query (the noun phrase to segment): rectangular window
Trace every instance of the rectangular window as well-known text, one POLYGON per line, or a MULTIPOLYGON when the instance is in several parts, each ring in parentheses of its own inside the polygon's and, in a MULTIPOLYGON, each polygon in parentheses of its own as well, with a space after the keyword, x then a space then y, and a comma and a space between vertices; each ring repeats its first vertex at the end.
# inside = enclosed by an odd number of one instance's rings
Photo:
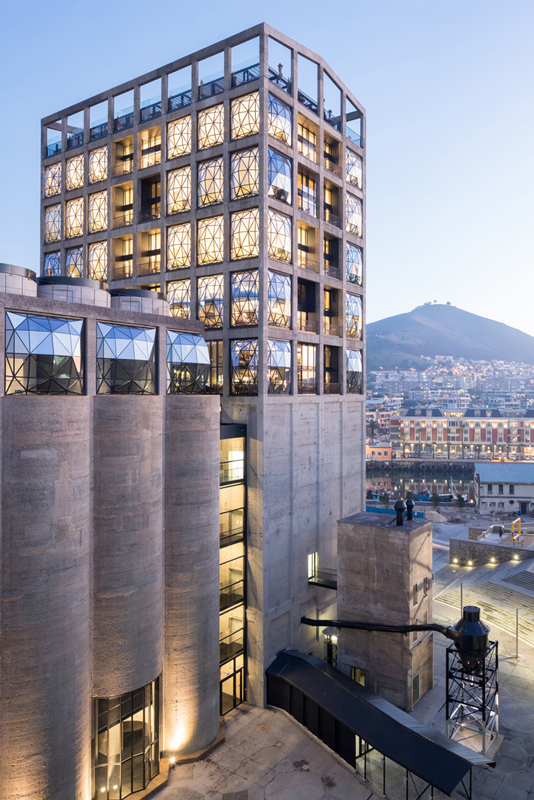
POLYGON ((360 685, 365 686, 365 670, 361 668, 355 667, 351 667, 351 677, 354 681, 359 683, 360 685))
POLYGON ((498 494, 501 495, 503 494, 503 484, 499 484, 498 487, 498 494))
POLYGON ((429 589, 430 585, 430 579, 426 576, 423 580, 423 596, 427 597, 429 589))
POLYGON ((487 492, 490 496, 491 495, 493 491, 493 487, 492 484, 488 484, 487 487, 487 492))
POLYGON ((419 673, 413 677, 412 692, 412 700, 414 706, 419 699, 420 695, 420 678, 419 673))
POLYGON ((413 606, 417 605, 418 599, 418 587, 417 583, 413 585, 412 592, 412 604, 413 606))
POLYGON ((313 552, 315 553, 308 554, 307 561, 307 569, 308 579, 312 579, 317 574, 318 568, 318 563, 319 559, 318 556, 318 552, 313 552))
POLYGON ((316 393, 317 388, 316 375, 316 346, 298 343, 297 348, 297 380, 299 393, 316 393))
POLYGON ((316 134, 310 129, 299 123, 298 126, 298 152, 316 163, 317 159, 316 134))
POLYGON ((514 495, 515 493, 515 486, 511 484, 509 487, 509 493, 510 495, 514 495))
POLYGON ((316 206, 316 179, 306 174, 302 174, 299 170, 298 177, 298 209, 314 217, 317 215, 316 206))
POLYGON ((423 614, 423 623, 424 625, 428 624, 428 611, 425 611, 423 614))

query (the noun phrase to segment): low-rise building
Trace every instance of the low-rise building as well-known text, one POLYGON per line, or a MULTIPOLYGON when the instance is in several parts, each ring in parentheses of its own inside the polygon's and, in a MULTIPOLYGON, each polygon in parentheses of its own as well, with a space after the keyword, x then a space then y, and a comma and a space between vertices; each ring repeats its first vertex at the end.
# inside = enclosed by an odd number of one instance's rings
POLYGON ((501 513, 527 514, 534 509, 534 464, 497 463, 475 463, 475 497, 477 506, 481 511, 501 513))

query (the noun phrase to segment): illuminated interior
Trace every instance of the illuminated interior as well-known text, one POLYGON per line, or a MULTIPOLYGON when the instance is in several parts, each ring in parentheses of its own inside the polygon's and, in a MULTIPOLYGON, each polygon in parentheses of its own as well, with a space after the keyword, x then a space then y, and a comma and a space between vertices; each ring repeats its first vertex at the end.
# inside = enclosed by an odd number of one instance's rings
POLYGON ((269 209, 268 214, 268 257, 289 263, 291 262, 292 254, 291 227, 291 218, 269 209))
POLYGON ((360 351, 347 349, 346 354, 346 388, 348 393, 362 393, 362 380, 363 376, 362 355, 360 351))
POLYGON ((179 169, 167 172, 167 213, 170 215, 186 211, 191 208, 191 166, 186 166, 179 169))
POLYGON ((362 339, 362 302, 360 297, 358 296, 347 293, 346 298, 346 335, 351 338, 362 339))
POLYGON ((66 201, 65 222, 65 230, 66 238, 74 238, 83 234, 84 226, 84 199, 82 197, 66 201))
POLYGON ((288 341, 281 341, 268 339, 268 392, 278 394, 289 393, 291 390, 291 343, 288 341))
POLYGON ((198 113, 198 149, 202 150, 224 142, 224 108, 222 104, 204 110, 198 113))
POLYGON ((81 247, 73 248, 66 251, 66 274, 68 277, 79 278, 84 278, 83 250, 82 246, 81 247))
POLYGON ((274 96, 269 93, 268 104, 268 133, 286 144, 291 145, 292 133, 292 112, 289 106, 283 103, 274 96))
POLYGON ((197 316, 204 324, 207 329, 218 329, 223 327, 224 303, 224 277, 222 274, 198 278, 197 285, 197 316))
POLYGON ((189 115, 168 123, 167 130, 167 155, 168 159, 173 159, 191 153, 192 145, 192 127, 191 116, 189 115))
POLYGON ((108 196, 107 191, 103 191, 89 195, 88 206, 88 227, 89 233, 92 233, 106 230, 108 225, 108 196))
POLYGON ((178 318, 186 319, 190 319, 191 315, 191 284, 190 279, 184 279, 182 280, 172 281, 167 284, 167 299, 170 307, 171 315, 178 318))
POLYGON ((361 157, 351 151, 347 147, 346 152, 346 180, 352 185, 362 190, 363 180, 363 162, 361 157))
POLYGON ((191 225, 189 222, 181 225, 170 226, 167 230, 167 270, 191 267, 191 225))
POLYGON ((139 168, 142 169, 156 165, 161 163, 161 128, 158 126, 150 129, 144 130, 139 134, 140 142, 140 149, 139 168))
POLYGON ((257 195, 259 190, 259 153, 257 147, 232 154, 231 161, 231 200, 257 195))
POLYGON ((61 237, 62 220, 61 219, 61 204, 50 206, 45 209, 45 243, 49 243, 59 241, 61 237))
POLYGON ((258 325, 259 298, 259 281, 258 270, 252 270, 248 271, 233 273, 231 277, 231 326, 258 325))
POLYGON ((223 156, 198 164, 198 207, 205 207, 223 202, 224 179, 223 171, 223 156))
POLYGON ((196 221, 197 223, 197 262, 199 265, 204 264, 217 263, 223 261, 224 229, 222 216, 221 216, 196 221))
POLYGON ((362 236, 362 224, 363 220, 362 203, 360 199, 352 195, 347 193, 346 198, 346 228, 347 232, 360 237, 362 236))
POLYGON ((317 389, 316 364, 316 353, 317 349, 315 345, 310 345, 299 343, 297 345, 297 381, 299 393, 316 393, 317 389))
POLYGON ((243 211, 236 212, 231 215, 231 259, 236 260, 253 257, 259 255, 259 209, 256 208, 243 211))
POLYGON ((242 96, 232 101, 231 108, 231 139, 237 139, 259 132, 260 126, 260 118, 259 95, 258 91, 250 94, 242 96))
POLYGON ((83 187, 84 183, 84 155, 78 155, 66 160, 66 168, 65 183, 67 191, 83 187))
POLYGON ((88 175, 89 185, 100 181, 107 180, 108 176, 108 147, 100 147, 89 152, 88 161, 88 175))
POLYGON ((107 281, 108 261, 108 246, 106 241, 96 242, 88 245, 88 275, 89 279, 100 281, 107 281))
POLYGON ((346 277, 349 282, 360 285, 362 284, 363 276, 363 257, 361 248, 360 248, 347 242, 346 249, 346 277))
POLYGON ((60 194, 61 192, 61 181, 62 167, 61 162, 59 162, 50 166, 45 169, 44 188, 44 196, 48 197, 60 194))
MULTIPOLYGON (((258 357, 258 339, 250 340, 236 340, 231 342, 231 388, 232 394, 239 395, 257 395, 258 357)), ((221 639, 224 629, 224 624, 223 615, 221 615, 221 639)))
POLYGON ((59 251, 45 254, 44 263, 44 270, 43 274, 46 276, 59 276, 61 273, 61 260, 59 251))
POLYGON ((282 155, 272 148, 268 148, 268 195, 280 201, 288 204, 292 204, 292 159, 282 155))

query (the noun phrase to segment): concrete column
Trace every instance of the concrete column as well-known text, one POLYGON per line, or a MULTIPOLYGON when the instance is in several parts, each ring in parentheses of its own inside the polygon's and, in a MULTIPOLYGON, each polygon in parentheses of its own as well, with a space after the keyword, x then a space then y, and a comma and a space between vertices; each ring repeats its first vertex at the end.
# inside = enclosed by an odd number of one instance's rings
POLYGON ((0 561, 1 615, 0 730, 0 800, 73 800, 87 800, 90 795, 90 663, 90 554, 91 536, 90 513, 90 397, 19 396, 5 398, 2 405, 2 532, 0 561))
POLYGON ((93 434, 94 448, 94 623, 93 695, 97 697, 115 696, 141 687, 156 679, 162 668, 163 572, 162 465, 162 422, 164 397, 150 397, 103 395, 94 398, 93 434))
POLYGON ((164 721, 163 746, 166 755, 185 755, 201 751, 215 739, 219 728, 219 588, 217 579, 219 558, 219 397, 178 395, 166 397, 165 420, 165 629, 163 684, 164 721))

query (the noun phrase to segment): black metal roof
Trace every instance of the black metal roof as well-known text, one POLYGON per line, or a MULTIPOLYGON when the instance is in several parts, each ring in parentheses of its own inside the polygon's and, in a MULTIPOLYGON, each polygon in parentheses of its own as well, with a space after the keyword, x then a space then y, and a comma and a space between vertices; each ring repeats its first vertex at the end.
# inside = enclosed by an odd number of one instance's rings
POLYGON ((444 415, 440 408, 434 407, 413 407, 412 405, 404 415, 406 417, 443 417, 444 415))
MULTIPOLYGON (((320 659, 308 657, 296 651, 281 651, 266 671, 267 676, 274 676, 283 680, 313 700, 354 733, 362 738, 378 751, 427 782, 449 795, 469 771, 472 766, 495 765, 490 759, 448 738, 434 729, 426 726, 382 698, 372 693, 320 659)), ((267 702, 274 705, 271 701, 268 694, 267 702)))

